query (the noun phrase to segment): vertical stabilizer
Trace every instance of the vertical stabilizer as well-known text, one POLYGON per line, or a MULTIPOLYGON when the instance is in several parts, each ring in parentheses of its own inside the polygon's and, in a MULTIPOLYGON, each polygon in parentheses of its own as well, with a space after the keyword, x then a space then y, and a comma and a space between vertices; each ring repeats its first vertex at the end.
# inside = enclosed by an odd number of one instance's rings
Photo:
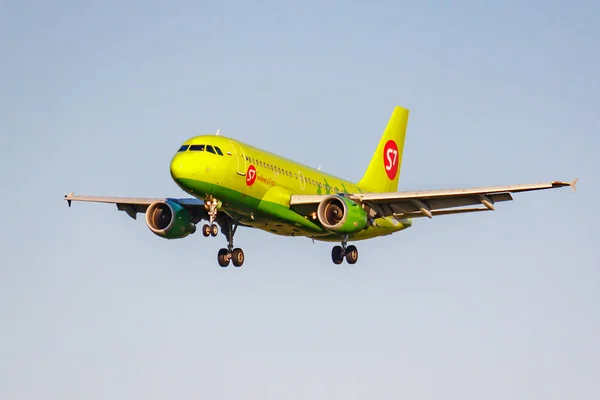
POLYGON ((409 112, 407 109, 397 106, 394 110, 377 147, 369 165, 363 177, 358 183, 361 190, 371 192, 393 192, 397 191, 399 179, 407 125, 409 112))

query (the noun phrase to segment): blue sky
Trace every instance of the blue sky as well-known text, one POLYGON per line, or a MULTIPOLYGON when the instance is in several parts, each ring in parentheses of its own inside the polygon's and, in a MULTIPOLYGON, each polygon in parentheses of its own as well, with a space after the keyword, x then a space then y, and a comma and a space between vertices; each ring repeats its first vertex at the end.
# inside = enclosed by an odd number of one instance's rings
POLYGON ((0 399, 258 398, 267 399, 434 399, 591 399, 600 396, 600 258, 597 222, 600 80, 600 6, 594 1, 496 2, 369 2, 143 2, 11 1, 0 2, 0 177, 4 183, 0 262, 0 399), (244 268, 218 268, 215 255, 225 242, 196 235, 174 242, 155 237, 140 218, 135 222, 111 205, 75 204, 70 210, 61 198, 67 193, 119 196, 184 196, 169 177, 169 161, 181 142, 194 135, 217 131, 355 181, 362 175, 395 104, 411 109, 399 190, 435 189, 580 179, 577 195, 568 189, 518 195, 492 213, 417 220, 409 231, 358 244, 360 259, 356 266, 333 266, 329 244, 271 236, 263 232, 239 230, 235 243, 246 250, 244 268))

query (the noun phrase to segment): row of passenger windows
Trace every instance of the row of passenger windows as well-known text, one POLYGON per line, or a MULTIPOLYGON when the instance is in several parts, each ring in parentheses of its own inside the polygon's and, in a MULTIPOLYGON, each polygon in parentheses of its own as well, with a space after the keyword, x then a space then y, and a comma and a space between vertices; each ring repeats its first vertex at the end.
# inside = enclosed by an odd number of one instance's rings
POLYGON ((224 155, 222 151, 219 147, 210 145, 201 144, 198 144, 194 145, 182 145, 178 151, 179 152, 183 152, 188 150, 191 151, 205 151, 222 156, 224 155))
POLYGON ((321 188, 329 189, 335 189, 336 193, 340 191, 336 188, 334 188, 327 184, 324 184, 313 179, 307 178, 303 176, 299 176, 298 174, 262 161, 257 159, 253 157, 245 156, 247 161, 260 167, 266 168, 270 170, 284 175, 294 179, 298 179, 302 182, 321 188))
MULTIPOLYGON (((334 189, 337 193, 339 190, 328 185, 329 184, 324 184, 312 179, 304 177, 290 171, 267 163, 253 157, 245 156, 246 160, 263 168, 266 168, 270 170, 294 179, 298 179, 302 182, 321 188, 330 189, 334 189)), ((223 152, 219 147, 210 145, 200 144, 194 144, 192 145, 182 145, 178 151, 178 152, 193 151, 205 151, 223 156, 223 152)))

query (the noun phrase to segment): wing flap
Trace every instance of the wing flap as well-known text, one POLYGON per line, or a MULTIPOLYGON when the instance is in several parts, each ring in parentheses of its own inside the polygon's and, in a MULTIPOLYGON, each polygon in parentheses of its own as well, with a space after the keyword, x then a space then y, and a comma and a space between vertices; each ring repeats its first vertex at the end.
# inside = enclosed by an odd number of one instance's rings
MULTIPOLYGON (((437 210, 431 211, 432 216, 437 216, 458 214, 478 212, 487 211, 492 211, 485 207, 473 207, 471 208, 465 208, 450 210, 437 210)), ((407 213, 399 214, 394 214, 393 216, 398 219, 413 218, 428 217, 420 211, 416 212, 407 213)))
MULTIPOLYGON (((430 209, 441 209, 467 206, 472 205, 483 204, 480 195, 468 195, 466 196, 460 196, 436 198, 431 198, 427 200, 422 200, 429 205, 430 209)), ((488 194, 487 197, 492 204, 499 202, 513 200, 513 199, 510 193, 499 193, 495 194, 488 194)))

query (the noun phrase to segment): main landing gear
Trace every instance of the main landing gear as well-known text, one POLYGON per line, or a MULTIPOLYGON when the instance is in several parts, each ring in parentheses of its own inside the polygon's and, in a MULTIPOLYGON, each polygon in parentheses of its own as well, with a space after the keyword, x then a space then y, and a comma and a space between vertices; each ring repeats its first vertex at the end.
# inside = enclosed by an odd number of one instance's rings
POLYGON ((241 267, 244 262, 244 251, 240 248, 234 248, 233 243, 233 238, 238 226, 239 225, 235 224, 231 218, 227 217, 226 219, 225 226, 222 226, 224 233, 228 239, 228 247, 220 249, 218 253, 218 262, 221 267, 227 267, 231 261, 235 267, 241 267))
POLYGON ((219 205, 219 201, 211 198, 205 202, 205 208, 208 212, 209 218, 210 223, 202 226, 202 232, 205 237, 211 236, 216 237, 219 231, 218 226, 215 222, 219 205))
POLYGON ((332 261, 336 264, 341 264, 345 257, 348 264, 355 264, 358 259, 358 252, 357 248, 353 245, 347 246, 347 236, 345 236, 342 241, 341 246, 334 246, 332 250, 332 261))

